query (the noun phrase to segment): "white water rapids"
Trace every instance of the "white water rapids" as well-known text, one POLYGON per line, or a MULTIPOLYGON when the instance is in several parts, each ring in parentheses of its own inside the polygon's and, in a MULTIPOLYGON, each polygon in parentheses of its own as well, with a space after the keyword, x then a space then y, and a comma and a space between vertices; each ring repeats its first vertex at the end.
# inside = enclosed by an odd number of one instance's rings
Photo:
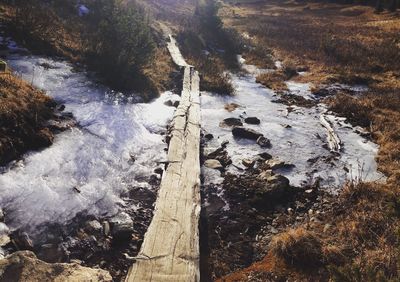
POLYGON ((57 135, 53 145, 41 151, 27 153, 22 160, 7 167, 0 175, 0 207, 6 211, 7 225, 13 229, 22 228, 33 234, 38 225, 49 222, 65 223, 79 212, 84 211, 94 215, 112 215, 118 211, 118 207, 124 205, 124 201, 120 198, 120 194, 133 186, 149 187, 147 181, 157 166, 157 162, 165 159, 164 149, 166 145, 160 132, 164 131, 176 108, 164 106, 164 101, 173 97, 177 100, 177 95, 167 92, 157 99, 149 103, 136 103, 137 97, 123 98, 122 94, 114 93, 107 88, 93 82, 85 72, 73 70, 72 66, 65 62, 42 58, 38 56, 13 54, 7 58, 10 67, 27 81, 44 90, 58 102, 64 104, 66 112, 72 112, 80 126, 57 135), (133 164, 131 156, 136 159, 133 164), (80 193, 75 192, 77 187, 80 193), (42 67, 48 65, 52 68, 42 67))

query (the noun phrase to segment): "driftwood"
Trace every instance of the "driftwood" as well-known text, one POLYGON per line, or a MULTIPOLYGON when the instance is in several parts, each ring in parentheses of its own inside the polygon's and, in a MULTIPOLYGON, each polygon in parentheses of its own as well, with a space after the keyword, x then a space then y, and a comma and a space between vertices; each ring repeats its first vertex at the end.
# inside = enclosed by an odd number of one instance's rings
POLYGON ((172 36, 168 48, 175 63, 185 69, 181 101, 174 115, 171 127, 171 139, 169 144, 168 159, 169 164, 163 176, 157 198, 153 219, 147 231, 139 254, 136 262, 129 271, 126 281, 200 281, 199 264, 199 232, 198 228, 201 205, 200 200, 200 162, 199 158, 200 140, 200 112, 199 89, 199 75, 193 68, 186 63, 176 45, 172 36))
POLYGON ((341 149, 341 141, 339 137, 334 130, 324 114, 323 113, 320 117, 320 122, 323 127, 327 130, 327 139, 330 150, 334 152, 339 152, 341 149))

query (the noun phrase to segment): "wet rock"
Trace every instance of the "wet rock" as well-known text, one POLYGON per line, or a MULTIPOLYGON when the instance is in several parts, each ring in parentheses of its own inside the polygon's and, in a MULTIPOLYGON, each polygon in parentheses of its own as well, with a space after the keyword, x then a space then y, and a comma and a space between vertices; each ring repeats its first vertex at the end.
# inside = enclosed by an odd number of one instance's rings
POLYGON ((271 147, 271 143, 269 139, 263 136, 261 136, 257 138, 256 142, 260 147, 267 148, 271 147))
POLYGON ((235 127, 234 129, 233 127, 232 133, 234 137, 243 138, 254 140, 257 140, 264 135, 252 129, 250 129, 242 127, 235 127))
POLYGON ((77 264, 70 264, 62 263, 50 264, 38 259, 32 251, 20 251, 12 254, 3 259, 0 260, 0 281, 18 281, 22 282, 39 281, 99 281, 97 282, 113 281, 111 276, 106 270, 87 268, 89 267, 83 267, 77 264))
POLYGON ((256 125, 260 124, 260 120, 256 117, 248 117, 246 118, 245 119, 245 123, 249 124, 253 124, 256 125))
POLYGON ((221 144, 221 147, 224 148, 226 148, 229 143, 229 141, 225 140, 227 141, 223 141, 221 144))
POLYGON ((132 234, 134 230, 133 221, 130 216, 126 213, 125 212, 121 212, 109 220, 111 228, 111 234, 116 238, 120 239, 124 239, 129 238, 132 234))
POLYGON ((254 167, 255 163, 255 161, 253 160, 248 159, 244 159, 243 158, 242 163, 245 167, 250 168, 254 167))
POLYGON ((170 100, 168 100, 164 102, 164 105, 171 107, 178 107, 180 102, 175 100, 176 101, 170 100))
POLYGON ((258 154, 262 159, 267 160, 272 159, 272 155, 268 154, 270 153, 263 152, 263 153, 258 154))
POLYGON ((3 223, 0 223, 0 247, 7 245, 11 241, 9 236, 10 232, 10 231, 7 225, 3 223))
POLYGON ((294 165, 285 163, 286 162, 276 159, 269 159, 271 160, 267 160, 265 163, 269 169, 275 170, 278 169, 289 169, 294 167, 294 165))
POLYGON ((221 122, 220 122, 219 126, 222 127, 228 127, 237 126, 241 126, 243 125, 242 121, 238 118, 227 118, 225 119, 221 122))
POLYGON ((85 231, 91 234, 101 234, 103 230, 103 227, 99 221, 95 220, 90 220, 92 221, 88 221, 85 226, 85 231))
POLYGON ((62 262, 64 258, 64 253, 62 249, 56 244, 45 244, 40 247, 40 251, 37 256, 41 259, 51 263, 62 262))
POLYGON ((161 175, 161 177, 164 171, 162 168, 156 168, 154 171, 155 173, 161 175))
POLYGON ((223 167, 219 160, 213 159, 209 159, 204 162, 204 166, 209 168, 216 169, 222 169, 223 167))
POLYGON ((12 234, 12 237, 17 245, 20 249, 28 250, 32 250, 34 246, 33 243, 33 242, 30 237, 26 232, 17 232, 12 234))
POLYGON ((289 180, 285 177, 281 175, 272 175, 268 177, 264 176, 265 181, 266 179, 265 185, 256 188, 256 194, 258 198, 269 203, 274 203, 275 205, 275 201, 281 199, 286 196, 290 187, 289 182, 289 180))
POLYGON ((264 181, 268 181, 268 179, 274 175, 272 171, 273 170, 268 170, 261 172, 257 177, 258 180, 264 181))
POLYGON ((235 103, 228 103, 230 104, 226 104, 224 107, 224 109, 228 111, 229 112, 231 112, 235 110, 239 107, 240 107, 240 105, 235 103))
POLYGON ((214 138, 213 134, 209 133, 204 136, 206 138, 204 139, 211 140, 214 138))
POLYGON ((0 235, 0 247, 2 247, 6 245, 11 242, 11 240, 9 236, 5 234, 1 234, 3 235, 0 235))

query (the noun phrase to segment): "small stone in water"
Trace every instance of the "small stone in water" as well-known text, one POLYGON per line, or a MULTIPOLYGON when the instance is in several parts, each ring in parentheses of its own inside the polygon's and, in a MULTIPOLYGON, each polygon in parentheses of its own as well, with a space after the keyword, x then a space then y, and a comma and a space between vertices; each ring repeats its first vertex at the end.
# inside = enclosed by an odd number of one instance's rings
POLYGON ((258 145, 264 148, 268 147, 272 147, 271 146, 270 140, 263 136, 262 136, 258 137, 258 138, 256 142, 258 145))
POLYGON ((245 122, 249 124, 253 124, 257 125, 260 124, 260 120, 256 117, 249 117, 245 119, 245 122))
POLYGON ((209 133, 204 136, 207 140, 210 140, 214 138, 213 134, 209 133))
POLYGON ((104 233, 107 237, 110 233, 110 225, 108 221, 104 221, 103 224, 104 233))
POLYGON ((205 161, 204 166, 209 168, 216 169, 222 169, 223 167, 219 161, 215 159, 209 159, 205 161))
POLYGON ((254 160, 247 159, 243 159, 242 162, 242 164, 248 168, 252 168, 254 166, 255 162, 254 160))

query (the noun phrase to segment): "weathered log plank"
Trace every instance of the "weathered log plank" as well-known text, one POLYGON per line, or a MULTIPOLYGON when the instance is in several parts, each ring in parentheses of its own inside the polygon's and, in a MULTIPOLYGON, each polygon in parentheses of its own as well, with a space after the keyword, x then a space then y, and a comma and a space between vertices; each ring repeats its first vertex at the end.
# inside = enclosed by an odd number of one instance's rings
POLYGON ((168 153, 168 166, 163 176, 157 198, 153 219, 146 233, 137 261, 131 268, 125 281, 200 281, 199 264, 199 232, 198 228, 200 212, 200 162, 199 158, 200 142, 200 114, 199 91, 199 75, 184 60, 174 42, 171 42, 169 48, 175 63, 184 68, 184 77, 181 101, 174 115, 171 127, 171 138, 168 153))

